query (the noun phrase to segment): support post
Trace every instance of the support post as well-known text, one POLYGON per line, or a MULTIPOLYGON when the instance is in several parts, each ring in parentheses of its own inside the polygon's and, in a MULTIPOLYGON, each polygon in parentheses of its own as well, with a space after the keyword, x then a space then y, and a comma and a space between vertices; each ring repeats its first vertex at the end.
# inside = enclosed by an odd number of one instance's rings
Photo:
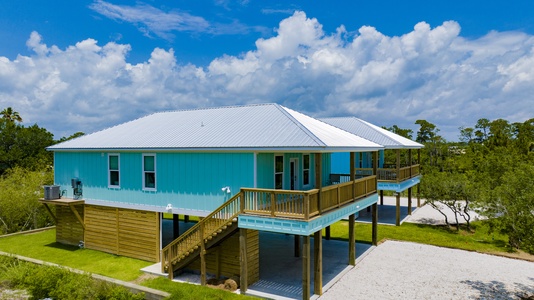
POLYGON ((325 229, 325 238, 326 240, 330 240, 331 234, 330 226, 327 226, 325 229))
POLYGON ((310 275, 310 238, 308 235, 304 236, 303 237, 303 245, 302 266, 303 270, 302 277, 302 297, 304 300, 308 300, 310 297, 310 288, 311 284, 310 275))
POLYGON ((173 214, 173 238, 175 239, 179 237, 179 214, 173 214))
POLYGON ((240 293, 245 294, 248 288, 248 263, 247 256, 248 258, 247 247, 247 229, 241 228, 239 230, 239 236, 240 258, 240 293))
POLYGON ((400 149, 397 149, 396 152, 396 181, 399 182, 400 180, 400 149))
POLYGON ((204 227, 204 223, 202 223, 200 227, 201 246, 200 255, 200 265, 201 281, 201 285, 205 286, 206 284, 206 258, 205 260, 206 251, 204 237, 204 232, 205 228, 204 227))
POLYGON ((372 206, 372 245, 377 245, 377 230, 378 212, 377 205, 375 202, 372 206))
POLYGON ((355 264, 356 253, 355 252, 355 232, 354 228, 355 222, 355 216, 356 215, 352 214, 349 217, 349 259, 349 265, 350 265, 354 266, 355 264))
POLYGON ((412 188, 410 188, 412 187, 408 188, 408 215, 411 215, 412 213, 412 188))
POLYGON ((417 184, 417 207, 420 207, 421 206, 420 191, 420 184, 421 183, 417 184))
POLYGON ((396 226, 400 226, 400 200, 401 194, 400 192, 396 192, 396 226))
POLYGON ((384 194, 383 190, 380 190, 380 205, 384 205, 384 201, 383 203, 384 198, 384 194))
POLYGON ((375 175, 377 176, 377 180, 378 180, 378 176, 377 172, 378 168, 378 151, 374 151, 373 154, 373 175, 375 175))
POLYGON ((410 168, 410 172, 409 173, 411 179, 413 175, 412 172, 412 153, 411 149, 408 149, 409 164, 410 168))
POLYGON ((322 251, 322 230, 319 230, 314 233, 314 290, 314 294, 322 295, 322 251))
POLYGON ((319 214, 322 214, 321 196, 322 180, 322 154, 320 153, 315 153, 315 189, 319 189, 319 193, 317 195, 318 206, 319 214))
POLYGON ((189 221, 189 215, 184 215, 184 223, 188 223, 189 221))
POLYGON ((300 237, 299 235, 295 235, 294 238, 294 256, 296 257, 300 257, 300 251, 301 253, 300 246, 300 237))

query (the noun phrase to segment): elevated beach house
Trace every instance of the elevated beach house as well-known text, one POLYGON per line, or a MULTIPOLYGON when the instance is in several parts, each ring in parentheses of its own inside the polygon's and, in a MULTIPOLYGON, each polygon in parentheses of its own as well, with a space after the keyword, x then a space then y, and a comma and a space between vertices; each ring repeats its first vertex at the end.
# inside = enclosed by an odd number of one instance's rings
MULTIPOLYGON (((239 277, 242 292, 246 292, 247 286, 259 279, 259 230, 294 235, 296 240, 302 241, 303 285, 303 299, 309 299, 311 274, 314 281, 314 293, 322 294, 322 229, 349 215, 349 263, 354 265, 354 214, 378 202, 376 175, 378 165, 370 166, 370 175, 359 179, 350 171, 346 182, 334 184, 329 180, 333 153, 370 153, 376 157, 382 146, 338 128, 277 104, 252 105, 176 111, 157 113, 49 147, 54 154, 54 169, 55 183, 63 196, 59 199, 41 200, 48 207, 56 205, 57 241, 76 245, 81 242, 88 248, 161 263, 161 270, 173 278, 174 272, 187 267, 200 270, 202 284, 206 283, 206 273, 239 277), (179 215, 199 217, 199 222, 181 235, 177 230, 172 241, 163 243, 162 218, 172 216, 177 227, 179 215), (314 243, 314 267, 310 272, 310 235, 314 243)), ((373 235, 376 244, 376 217, 373 235)))
MULTIPOLYGON (((408 202, 408 214, 411 214, 412 208, 412 188, 415 186, 419 187, 421 177, 419 161, 420 161, 420 149, 425 146, 358 118, 354 117, 339 117, 337 118, 327 118, 321 119, 322 121, 381 145, 385 148, 379 151, 379 166, 377 172, 373 171, 371 154, 365 152, 355 156, 354 163, 350 163, 350 153, 335 153, 331 155, 331 177, 332 182, 342 182, 349 179, 349 174, 353 167, 357 177, 364 177, 370 175, 377 174, 378 188, 380 192, 380 201, 383 205, 383 191, 393 191, 396 198, 396 226, 400 225, 400 199, 401 193, 407 190, 408 202), (411 150, 417 150, 417 156, 416 158, 411 150)), ((419 191, 417 194, 417 206, 420 206, 419 191)))

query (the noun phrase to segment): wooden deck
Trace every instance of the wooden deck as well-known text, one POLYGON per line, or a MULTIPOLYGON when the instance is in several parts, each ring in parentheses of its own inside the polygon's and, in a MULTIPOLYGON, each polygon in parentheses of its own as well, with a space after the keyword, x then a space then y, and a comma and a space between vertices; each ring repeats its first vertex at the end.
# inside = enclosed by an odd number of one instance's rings
MULTIPOLYGON (((420 165, 418 164, 409 166, 405 166, 398 169, 394 168, 377 168, 377 177, 379 182, 401 182, 420 175, 420 165)), ((355 174, 357 178, 362 178, 373 175, 373 168, 355 168, 355 174)), ((331 179, 332 183, 342 183, 346 182, 350 180, 350 174, 331 174, 331 179)))

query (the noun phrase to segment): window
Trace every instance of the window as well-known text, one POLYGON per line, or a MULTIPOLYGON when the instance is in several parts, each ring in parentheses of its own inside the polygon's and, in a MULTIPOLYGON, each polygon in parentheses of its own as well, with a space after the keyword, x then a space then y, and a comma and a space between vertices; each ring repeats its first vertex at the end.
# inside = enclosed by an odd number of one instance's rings
POLYGON ((156 158, 155 154, 143 154, 143 189, 148 190, 155 190, 156 188, 156 158))
POLYGON ((303 185, 306 186, 310 184, 310 176, 309 178, 310 172, 310 155, 308 154, 304 154, 303 157, 303 185))
POLYGON ((108 154, 108 186, 111 187, 120 187, 120 177, 119 172, 120 169, 119 154, 108 154))
POLYGON ((275 189, 283 189, 283 179, 284 165, 283 156, 275 156, 275 189))

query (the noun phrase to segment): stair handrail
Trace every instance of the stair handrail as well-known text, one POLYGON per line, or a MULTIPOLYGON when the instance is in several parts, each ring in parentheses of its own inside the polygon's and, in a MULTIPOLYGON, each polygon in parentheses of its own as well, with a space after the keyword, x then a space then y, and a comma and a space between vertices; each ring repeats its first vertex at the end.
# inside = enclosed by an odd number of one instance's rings
POLYGON ((172 264, 181 258, 186 256, 196 250, 205 239, 225 226, 241 213, 241 208, 240 203, 242 199, 242 192, 240 191, 227 201, 208 215, 202 219, 189 229, 162 249, 162 257, 161 261, 162 267, 162 272, 164 272, 165 266, 168 266, 170 272, 172 272, 172 264), (233 207, 233 211, 228 213, 220 214, 220 216, 225 218, 216 218, 218 214, 228 207, 233 207), (215 222, 214 227, 210 225, 209 230, 206 230, 206 224, 215 222), (201 232, 205 232, 204 233, 202 237, 201 232), (203 227, 204 230, 199 230, 203 227))

